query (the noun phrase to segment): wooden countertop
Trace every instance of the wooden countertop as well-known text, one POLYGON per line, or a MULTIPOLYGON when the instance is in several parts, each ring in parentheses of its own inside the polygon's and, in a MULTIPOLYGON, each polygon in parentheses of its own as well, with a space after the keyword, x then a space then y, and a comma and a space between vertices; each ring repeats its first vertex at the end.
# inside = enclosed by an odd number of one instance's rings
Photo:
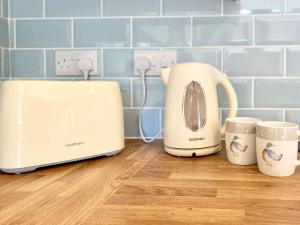
POLYGON ((147 145, 137 140, 129 140, 126 145, 126 150, 114 157, 94 159, 41 169, 34 172, 20 175, 8 175, 0 172, 0 224, 61 224, 142 225, 194 225, 198 224, 217 225, 240 225, 244 224, 259 225, 283 225, 300 224, 300 167, 294 176, 283 178, 268 177, 258 172, 256 165, 250 166, 237 166, 227 162, 224 151, 214 155, 196 158, 181 158, 168 155, 162 150, 162 141, 147 145))

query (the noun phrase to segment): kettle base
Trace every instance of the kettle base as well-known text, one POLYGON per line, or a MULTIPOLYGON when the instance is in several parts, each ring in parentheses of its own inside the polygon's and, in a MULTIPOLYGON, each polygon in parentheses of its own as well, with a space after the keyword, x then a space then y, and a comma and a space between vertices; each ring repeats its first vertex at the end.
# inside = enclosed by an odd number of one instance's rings
POLYGON ((222 147, 221 143, 220 145, 210 147, 206 148, 202 148, 196 149, 198 148, 192 149, 187 149, 173 148, 165 146, 164 147, 165 151, 170 154, 176 156, 185 157, 202 156, 213 154, 218 152, 221 151, 222 147))

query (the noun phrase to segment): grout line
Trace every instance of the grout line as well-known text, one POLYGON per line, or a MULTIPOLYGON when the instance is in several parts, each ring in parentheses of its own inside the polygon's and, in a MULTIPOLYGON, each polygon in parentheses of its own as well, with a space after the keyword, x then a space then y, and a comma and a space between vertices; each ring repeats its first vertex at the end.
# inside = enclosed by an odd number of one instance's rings
POLYGON ((160 0, 160 16, 163 16, 163 0, 160 0))
POLYGON ((100 0, 100 5, 101 9, 99 10, 101 10, 100 15, 101 19, 103 16, 103 8, 104 4, 103 1, 105 0, 100 0))
POLYGON ((14 37, 13 44, 13 49, 17 48, 16 41, 17 37, 16 39, 17 35, 16 30, 16 20, 13 19, 12 22, 13 20, 13 28, 14 32, 13 30, 14 34, 14 36, 13 39, 14 37))
POLYGON ((3 9, 4 11, 3 6, 3 0, 0 0, 1 9, 0 16, 3 17, 4 17, 3 14, 4 16, 3 9))
POLYGON ((283 76, 286 77, 287 75, 287 49, 288 48, 284 47, 283 58, 283 76))
POLYGON ((193 27, 193 16, 191 16, 190 21, 190 46, 193 47, 193 32, 194 34, 193 27))
POLYGON ((286 16, 287 12, 287 0, 284 0, 284 13, 286 16))
POLYGON ((224 74, 224 48, 222 48, 221 51, 221 70, 224 74))
POLYGON ((134 18, 130 17, 130 26, 129 30, 130 28, 130 32, 129 36, 130 40, 129 39, 130 43, 130 48, 134 47, 133 46, 133 19, 134 18))
POLYGON ((133 108, 133 80, 131 77, 130 82, 130 108, 133 108))
POLYGON ((8 10, 7 8, 8 11, 8 19, 10 19, 11 15, 11 0, 7 0, 8 2, 7 1, 8 5, 7 4, 8 10))
POLYGON ((99 50, 101 51, 100 56, 101 54, 101 60, 100 58, 101 63, 100 68, 100 74, 101 72, 100 77, 103 78, 104 78, 104 50, 103 49, 99 50))
POLYGON ((224 0, 221 0, 221 16, 225 15, 224 14, 224 0))
POLYGON ((74 46, 74 20, 72 17, 71 22, 71 47, 73 50, 74 46))
POLYGON ((256 42, 255 37, 255 16, 252 16, 252 46, 254 47, 256 42))
MULTIPOLYGON (((170 49, 174 50, 179 49, 215 49, 228 48, 237 49, 246 48, 250 49, 257 48, 257 49, 262 48, 260 49, 267 48, 283 48, 283 45, 257 45, 253 47, 252 45, 234 45, 236 46, 228 45, 208 45, 206 46, 166 46, 162 47, 158 46, 150 47, 126 46, 122 47, 118 46, 114 46, 106 47, 107 46, 101 47, 96 46, 92 47, 76 47, 74 46, 75 49, 103 49, 130 49, 149 50, 170 49)), ((35 47, 37 48, 31 47, 20 47, 16 48, 15 46, 15 49, 20 50, 33 50, 44 49, 41 47, 35 47)), ((50 47, 46 49, 52 50, 63 49, 67 50, 71 48, 69 47, 50 47)), ((286 47, 293 48, 300 48, 300 45, 289 45, 286 47)))
MULTIPOLYGON (((106 20, 113 19, 127 19, 131 17, 131 16, 92 16, 80 17, 76 16, 74 17, 44 17, 46 18, 40 17, 21 17, 15 18, 13 19, 20 20, 58 20, 69 19, 71 18, 84 20, 97 19, 102 19, 106 20)), ((230 17, 247 17, 249 18, 258 16, 269 17, 284 17, 288 16, 293 17, 299 17, 300 13, 290 13, 284 14, 286 13, 283 13, 279 14, 225 14, 227 15, 218 14, 196 15, 192 17, 199 18, 203 18, 230 17)), ((175 18, 173 19, 182 18, 190 18, 190 15, 165 15, 159 16, 161 15, 157 15, 153 16, 134 16, 135 19, 159 19, 163 18, 170 19, 175 18)))
POLYGON ((255 94, 254 91, 255 87, 254 89, 255 85, 254 79, 252 79, 251 82, 251 108, 255 108, 254 105, 255 94))
POLYGON ((46 49, 44 49, 43 52, 43 61, 44 59, 43 63, 43 67, 44 67, 43 69, 44 75, 45 80, 47 76, 47 65, 46 61, 47 63, 46 49))
POLYGON ((45 0, 43 0, 43 18, 46 18, 46 5, 45 0))
POLYGON ((282 117, 283 121, 286 121, 286 110, 284 108, 282 111, 282 117))

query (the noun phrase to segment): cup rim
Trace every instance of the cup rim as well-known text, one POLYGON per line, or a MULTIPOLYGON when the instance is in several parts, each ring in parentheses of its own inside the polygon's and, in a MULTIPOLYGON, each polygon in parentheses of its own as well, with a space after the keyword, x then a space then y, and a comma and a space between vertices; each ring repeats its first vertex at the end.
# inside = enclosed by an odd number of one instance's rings
POLYGON ((256 124, 258 125, 256 126, 265 128, 282 129, 293 129, 297 128, 298 130, 298 125, 294 123, 282 121, 263 121, 256 124))
POLYGON ((238 123, 243 124, 250 124, 257 123, 261 122, 261 120, 257 118, 251 117, 230 117, 226 119, 226 122, 238 123))

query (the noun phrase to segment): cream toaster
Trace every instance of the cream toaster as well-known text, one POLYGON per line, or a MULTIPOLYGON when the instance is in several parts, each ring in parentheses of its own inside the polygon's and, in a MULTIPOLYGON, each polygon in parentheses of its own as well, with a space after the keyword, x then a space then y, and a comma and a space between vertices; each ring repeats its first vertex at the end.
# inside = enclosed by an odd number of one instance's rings
POLYGON ((124 132, 122 102, 120 90, 118 83, 111 81, 21 81, 3 81, 1 85, 0 96, 0 169, 5 172, 10 173, 20 173, 34 170, 39 167, 79 160, 100 156, 109 156, 119 153, 124 147, 124 132))

